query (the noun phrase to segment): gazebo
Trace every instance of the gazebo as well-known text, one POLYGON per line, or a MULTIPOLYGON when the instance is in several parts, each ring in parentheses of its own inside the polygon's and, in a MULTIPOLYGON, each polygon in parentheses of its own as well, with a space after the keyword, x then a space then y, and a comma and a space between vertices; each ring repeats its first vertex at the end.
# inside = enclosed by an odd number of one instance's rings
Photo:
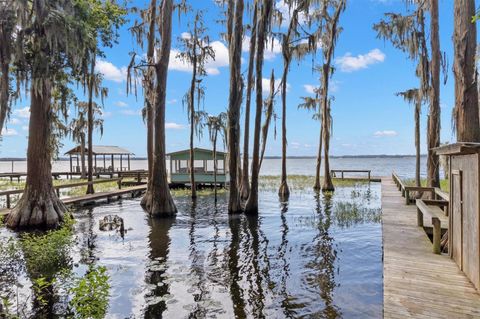
MULTIPOLYGON (((212 150, 200 148, 194 148, 194 155, 195 159, 193 167, 196 184, 201 185, 209 184, 210 185, 214 184, 214 155, 212 150)), ((166 154, 170 159, 170 182, 174 184, 186 184, 190 183, 190 177, 189 173, 190 169, 190 149, 178 151, 166 154)), ((218 151, 216 152, 217 166, 217 184, 224 185, 229 182, 225 163, 227 155, 225 152, 218 151)))
MULTIPOLYGON (((118 171, 123 171, 127 170, 130 171, 130 156, 135 154, 123 148, 116 146, 106 146, 94 145, 92 151, 94 159, 94 173, 109 172, 116 172, 115 167, 114 158, 119 156, 120 162, 120 166, 118 171), (97 156, 103 156, 103 167, 99 167, 97 164, 97 156), (123 167, 123 159, 125 155, 127 158, 127 167, 123 167), (108 168, 106 165, 106 159, 108 156, 110 159, 110 165, 108 168)), ((81 171, 80 163, 81 153, 81 146, 77 146, 72 149, 66 152, 65 155, 69 155, 70 161, 70 171, 73 173, 77 173, 81 171), (73 165, 73 160, 74 156, 76 159, 76 166, 73 165)), ((88 154, 88 147, 85 147, 85 155, 88 154)))

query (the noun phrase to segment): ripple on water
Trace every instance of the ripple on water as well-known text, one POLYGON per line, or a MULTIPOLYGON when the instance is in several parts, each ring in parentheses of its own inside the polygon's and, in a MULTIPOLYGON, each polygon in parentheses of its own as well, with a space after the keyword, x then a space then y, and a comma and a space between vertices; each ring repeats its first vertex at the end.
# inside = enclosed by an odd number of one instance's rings
POLYGON ((293 192, 288 204, 278 202, 276 192, 263 191, 260 195, 260 212, 259 217, 227 216, 225 196, 221 196, 215 207, 212 197, 199 197, 194 205, 188 197, 176 198, 179 213, 175 219, 151 220, 142 209, 138 200, 125 200, 75 212, 77 244, 71 252, 77 273, 83 273, 87 263, 107 266, 111 286, 108 318, 122 318, 130 316, 151 318, 166 317, 176 318, 189 317, 215 317, 220 318, 269 316, 279 318, 284 317, 373 318, 382 316, 382 257, 380 211, 380 184, 339 187, 332 196, 316 195, 310 191, 293 192), (98 229, 98 221, 108 214, 116 214, 123 218, 127 231, 124 237, 114 231, 105 233, 98 229))

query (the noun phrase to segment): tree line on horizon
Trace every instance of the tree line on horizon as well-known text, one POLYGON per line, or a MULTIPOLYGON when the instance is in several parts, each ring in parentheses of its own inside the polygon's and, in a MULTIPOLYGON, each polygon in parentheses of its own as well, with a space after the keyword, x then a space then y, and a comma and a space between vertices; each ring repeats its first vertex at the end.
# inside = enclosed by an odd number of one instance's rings
MULTIPOLYGON (((137 94, 137 85, 142 90, 144 98, 143 116, 147 127, 148 185, 141 204, 152 217, 175 216, 177 209, 169 188, 167 177, 165 135, 165 114, 169 59, 172 48, 172 20, 177 16, 188 16, 188 33, 177 40, 181 49, 178 57, 193 69, 190 85, 183 99, 190 126, 190 163, 194 163, 194 141, 206 126, 215 150, 219 136, 227 147, 230 182, 228 204, 228 213, 258 214, 258 180, 270 126, 278 116, 274 106, 278 93, 281 103, 282 171, 278 194, 281 201, 287 201, 290 194, 286 164, 287 152, 287 81, 292 60, 302 61, 308 55, 316 57, 311 69, 320 76, 314 96, 302 98, 298 108, 312 110, 314 119, 319 121, 319 142, 314 190, 334 191, 329 164, 330 140, 333 120, 331 114, 334 98, 329 87, 334 70, 332 63, 342 29, 340 21, 348 0, 283 0, 288 7, 288 14, 278 9, 274 0, 215 0, 223 14, 222 24, 225 30, 222 35, 229 52, 229 95, 226 112, 216 115, 207 114, 201 106, 206 91, 202 81, 207 75, 205 64, 216 57, 211 46, 202 10, 194 10, 187 0, 150 0, 147 8, 129 8, 114 1, 92 0, 34 0, 30 1, 0 0, 0 131, 8 118, 12 104, 20 95, 21 89, 30 94, 30 115, 27 156, 27 178, 23 195, 5 221, 10 228, 55 228, 62 222, 66 209, 54 191, 51 173, 51 161, 61 140, 67 133, 87 151, 87 168, 82 169, 82 175, 93 180, 92 132, 96 127, 102 132, 103 122, 98 118, 102 107, 93 100, 106 98, 108 91, 101 86, 102 78, 95 70, 97 58, 104 56, 102 48, 114 46, 117 41, 119 28, 125 23, 129 11, 139 17, 129 29, 141 52, 132 52, 127 77, 127 94, 137 94), (276 83, 272 69, 268 97, 263 97, 264 52, 276 40, 281 44, 283 64, 280 84, 276 83), (242 42, 248 34, 249 40, 246 79, 242 75, 242 42), (75 84, 84 89, 88 101, 78 101, 73 91, 75 84), (65 126, 68 108, 76 107, 76 118, 65 126), (245 99, 245 122, 240 130, 240 112, 245 99), (250 155, 250 120, 254 122, 252 151, 250 155), (323 159, 323 180, 319 176, 323 159), (243 139, 243 156, 240 150, 243 139)), ((415 72, 420 86, 398 94, 415 105, 417 160, 420 155, 420 135, 418 121, 422 104, 429 103, 427 138, 427 182, 429 186, 439 186, 439 160, 432 150, 440 145, 440 71, 447 68, 440 50, 439 35, 438 0, 404 0, 411 10, 405 14, 387 13, 384 18, 373 26, 380 38, 387 40, 418 64, 415 72), (430 27, 426 28, 425 15, 430 17, 430 27)), ((476 57, 475 0, 455 0, 454 50, 455 104, 453 119, 457 140, 463 142, 480 142, 480 135, 476 57)), ((196 198, 194 165, 190 165, 191 197, 196 198)), ((419 161, 417 161, 417 183, 419 183, 419 161)), ((87 193, 94 193, 93 186, 89 185, 87 193)))

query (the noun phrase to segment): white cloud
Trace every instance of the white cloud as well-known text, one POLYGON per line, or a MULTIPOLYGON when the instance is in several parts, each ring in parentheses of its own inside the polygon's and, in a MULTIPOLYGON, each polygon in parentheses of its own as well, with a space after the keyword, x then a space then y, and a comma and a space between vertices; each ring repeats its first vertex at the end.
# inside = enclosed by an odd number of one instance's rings
POLYGON ((316 94, 315 90, 316 86, 314 85, 309 84, 305 84, 304 87, 305 91, 310 94, 316 94))
POLYGON ((128 104, 122 101, 118 101, 114 103, 116 105, 114 106, 123 107, 127 107, 128 105, 128 104))
POLYGON ((121 114, 129 116, 136 116, 141 115, 141 111, 139 110, 135 110, 128 109, 120 111, 121 114))
POLYGON ((103 75, 105 79, 120 83, 126 80, 127 74, 127 67, 123 67, 119 68, 117 67, 113 64, 107 61, 103 60, 98 60, 96 63, 95 70, 103 75))
POLYGON ((351 72, 363 69, 366 69, 369 65, 380 63, 384 61, 386 56, 383 52, 378 49, 374 49, 367 53, 363 55, 361 54, 356 56, 352 56, 351 53, 348 53, 343 56, 336 59, 335 62, 339 66, 341 71, 346 72, 351 72))
POLYGON ((108 118, 112 116, 112 113, 110 112, 108 112, 104 110, 100 110, 101 114, 100 114, 103 119, 108 118))
MULTIPOLYGON (((265 60, 271 61, 271 60, 275 59, 276 56, 282 52, 282 48, 281 44, 279 40, 275 38, 269 37, 265 45, 265 49, 264 56, 265 60)), ((242 47, 242 51, 245 52, 249 52, 250 44, 250 36, 245 36, 243 39, 242 47)))
POLYGON ((30 118, 30 109, 28 106, 20 109, 18 109, 13 111, 13 114, 21 118, 30 118))
POLYGON ((2 136, 14 136, 18 135, 18 133, 15 129, 7 128, 3 128, 2 132, 2 136))
MULTIPOLYGON (((275 7, 277 10, 281 12, 283 18, 282 22, 281 27, 286 28, 289 24, 292 17, 292 14, 295 8, 295 6, 289 7, 289 5, 283 0, 279 0, 281 1, 276 2, 275 7)), ((305 16, 304 14, 300 12, 298 19, 299 23, 301 24, 305 24, 306 20, 305 16)))
POLYGON ((9 120, 9 124, 13 125, 17 125, 22 123, 23 122, 16 118, 12 118, 9 120))
POLYGON ((165 128, 168 129, 174 129, 178 130, 180 129, 184 129, 185 127, 184 125, 172 122, 166 122, 165 124, 165 128))
POLYGON ((22 130, 27 131, 28 131, 29 127, 25 125, 26 126, 22 126, 22 130))
MULTIPOLYGON (((267 95, 270 94, 270 78, 262 78, 262 90, 263 94, 267 95)), ((279 78, 275 79, 275 83, 274 86, 275 90, 281 90, 280 86, 281 84, 281 80, 282 79, 279 78)), ((291 87, 291 86, 287 81, 287 92, 289 92, 291 87)))
POLYGON ((188 32, 185 32, 181 33, 181 38, 184 39, 189 39, 191 38, 191 34, 188 32))
POLYGON ((396 131, 392 130, 384 130, 382 131, 376 131, 374 134, 375 137, 381 137, 386 136, 391 137, 396 136, 399 134, 396 131))
POLYGON ((168 104, 175 104, 179 101, 176 99, 170 99, 172 100, 168 100, 167 103, 168 104))
MULTIPOLYGON (((206 70, 209 75, 216 75, 220 74, 219 68, 225 67, 229 65, 229 55, 228 48, 220 41, 214 41, 210 43, 210 45, 215 53, 215 59, 210 59, 206 62, 205 67, 206 70)), ((181 52, 177 49, 172 49, 170 55, 169 69, 184 72, 192 72, 192 68, 191 64, 184 61, 177 55, 181 52)))

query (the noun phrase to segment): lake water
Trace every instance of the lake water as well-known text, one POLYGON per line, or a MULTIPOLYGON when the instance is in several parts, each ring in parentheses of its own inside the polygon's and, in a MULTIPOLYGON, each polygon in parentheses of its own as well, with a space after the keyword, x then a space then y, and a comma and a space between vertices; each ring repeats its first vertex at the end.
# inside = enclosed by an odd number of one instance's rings
MULTIPOLYGON (((259 217, 229 216, 226 211, 226 195, 221 195, 216 206, 211 196, 200 196, 195 203, 187 196, 176 196, 175 201, 179 210, 177 218, 156 220, 149 218, 139 205, 139 199, 128 199, 75 211, 74 243, 65 257, 67 268, 78 276, 83 276, 89 265, 105 266, 110 279, 109 301, 107 318, 297 318, 381 318, 383 309, 382 238, 381 217, 381 183, 360 183, 338 187, 333 194, 318 195, 308 187, 291 186, 293 190, 289 203, 280 203, 276 193, 275 179, 268 179, 269 183, 261 183, 259 217), (123 217, 127 231, 123 237, 116 231, 106 232, 99 230, 99 222, 104 216, 113 214, 123 217)), ((0 295, 25 304, 24 310, 32 317, 39 316, 39 307, 33 303, 32 280, 23 258, 9 259, 0 253, 0 295), (6 276, 13 269, 14 275, 6 276)), ((374 176, 387 176, 394 170, 404 177, 413 177, 415 162, 414 157, 396 158, 334 158, 331 162, 334 169, 371 169, 374 176)), ((57 288, 51 290, 46 297, 49 301, 47 312, 49 318, 63 317, 67 298, 62 290, 59 279, 57 288)), ((288 159, 289 174, 314 176, 315 159, 288 159)), ((280 175, 280 159, 265 159, 260 175, 280 175)), ((10 238, 17 240, 17 234, 0 226, 0 244, 10 238)), ((53 168, 57 171, 68 169, 69 162, 55 162, 53 168)), ((146 169, 146 161, 132 161, 132 169, 146 169)), ((9 163, 1 163, 0 169, 7 172, 9 163)), ((22 171, 23 162, 17 162, 15 170, 22 171)))
MULTIPOLYGON (((383 308, 382 253, 380 195, 380 183, 372 183, 338 187, 334 194, 319 196, 310 190, 295 190, 287 204, 279 203, 276 192, 266 189, 260 191, 260 213, 258 217, 235 216, 229 217, 226 211, 226 195, 221 196, 216 206, 211 196, 199 197, 195 204, 186 196, 174 198, 180 211, 175 219, 150 220, 139 204, 139 199, 126 200, 75 211, 75 243, 66 257, 66 267, 81 277, 90 264, 106 266, 110 277, 110 296, 107 318, 292 318, 296 317, 319 318, 381 318, 383 308), (127 231, 123 238, 116 231, 105 232, 99 230, 99 220, 110 213, 123 217, 127 231)), ((16 276, 24 287, 18 288, 3 279, 0 284, 0 293, 10 291, 11 298, 26 302, 33 316, 39 310, 28 301, 33 299, 28 270, 16 265, 15 269, 24 269, 16 276)), ((66 299, 59 287, 45 297, 50 301, 48 311, 50 317, 61 317, 63 307, 60 301, 66 299)), ((17 235, 4 228, 0 228, 0 240, 17 235)), ((2 259, 0 255, 0 274, 2 274, 2 259)))
MULTIPOLYGON (((394 169, 401 177, 413 178, 415 171, 415 158, 410 156, 408 157, 400 157, 354 158, 332 158, 330 163, 331 169, 368 169, 372 171, 372 176, 389 176, 394 169)), ((295 158, 287 158, 288 174, 303 175, 315 175, 316 159, 312 158, 303 159, 295 158)), ((281 175, 281 159, 267 159, 263 162, 260 173, 262 175, 281 175)), ((52 166, 52 170, 58 172, 70 171, 70 166, 69 161, 55 161, 52 166)), ((147 160, 131 160, 131 169, 147 169, 147 160)), ((26 172, 26 161, 18 161, 13 163, 13 171, 18 172, 26 172)), ((12 172, 12 162, 0 162, 0 172, 12 172)), ((426 156, 421 156, 421 173, 422 177, 426 177, 426 156)), ((117 158, 114 163, 116 168, 120 166, 120 163, 117 158)), ((110 166, 108 159, 105 165, 110 166)), ((126 166, 125 159, 122 166, 126 166)), ((104 164, 101 160, 98 165, 104 164)))

